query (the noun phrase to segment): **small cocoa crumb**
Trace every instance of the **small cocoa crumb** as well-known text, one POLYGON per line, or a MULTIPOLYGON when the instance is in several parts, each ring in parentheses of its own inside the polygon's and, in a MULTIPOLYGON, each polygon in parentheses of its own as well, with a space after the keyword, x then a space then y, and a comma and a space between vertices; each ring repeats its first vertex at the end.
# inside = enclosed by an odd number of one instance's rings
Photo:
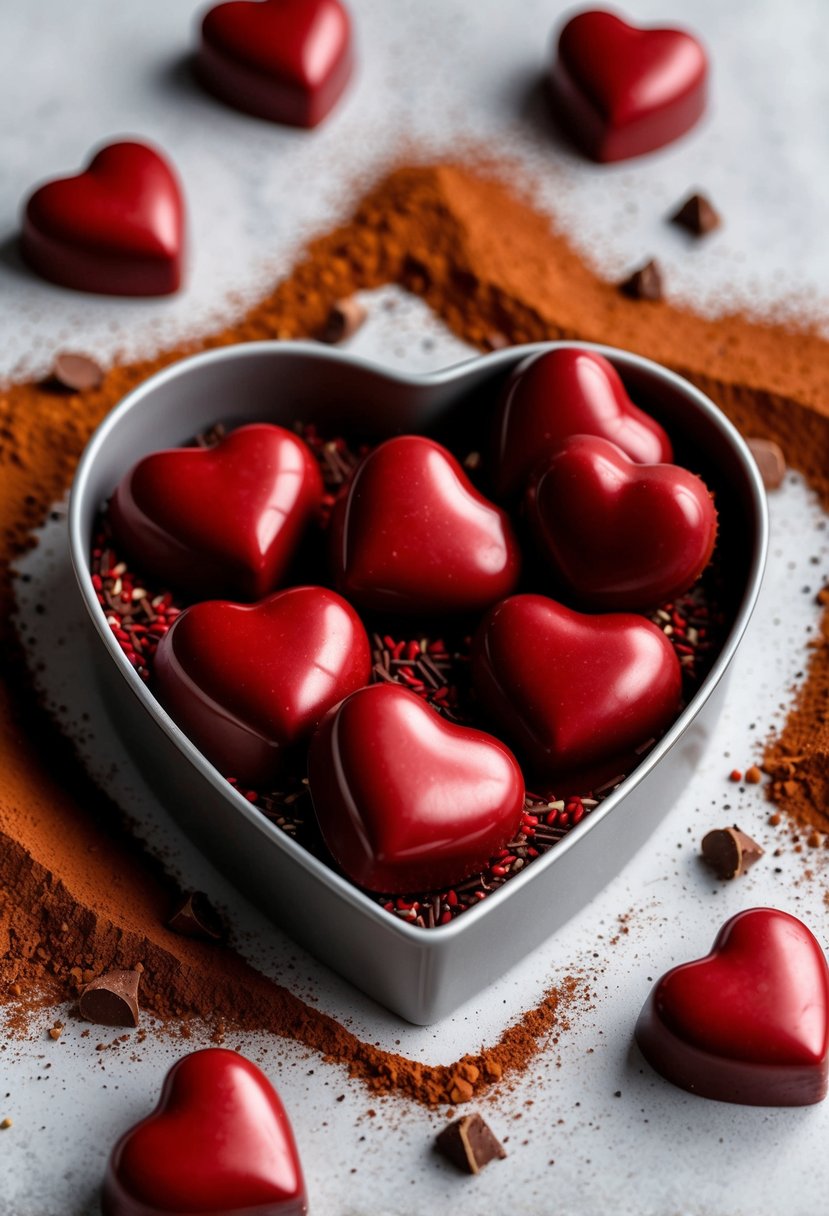
POLYGON ((752 765, 745 771, 745 781, 749 784, 759 784, 762 780, 762 773, 760 769, 757 765, 752 765))

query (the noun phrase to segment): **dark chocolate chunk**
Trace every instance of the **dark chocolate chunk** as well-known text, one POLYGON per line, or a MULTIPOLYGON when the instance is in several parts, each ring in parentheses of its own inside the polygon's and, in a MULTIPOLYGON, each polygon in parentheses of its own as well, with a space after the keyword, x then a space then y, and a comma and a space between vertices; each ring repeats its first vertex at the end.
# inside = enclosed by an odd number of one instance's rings
POLYGON ((319 340, 327 344, 337 344, 347 340, 355 334, 366 320, 367 310, 357 298, 353 296, 338 301, 332 306, 325 324, 319 335, 319 340))
POLYGON ((650 260, 633 272, 629 277, 619 284, 620 292, 633 299, 657 301, 663 298, 663 284, 661 272, 658 263, 654 260, 650 260))
POLYGON ((782 450, 776 442, 762 438, 747 438, 746 442, 758 467, 764 485, 767 490, 777 489, 782 483, 785 476, 786 468, 785 458, 782 450))
POLYGON ((180 935, 203 940, 220 941, 224 936, 224 923, 204 893, 196 891, 184 895, 177 905, 168 922, 168 927, 180 935))
POLYGON ((685 228, 693 235, 699 237, 706 235, 721 225, 721 218, 708 199, 700 194, 693 194, 687 198, 675 213, 670 217, 672 222, 685 228))
POLYGON ((52 368, 52 377, 61 387, 74 391, 84 391, 99 387, 102 382, 104 373, 101 367, 90 357, 75 353, 65 352, 57 355, 52 368))
POLYGON ((745 872, 765 853, 762 847, 750 837, 735 827, 711 830, 703 839, 701 846, 703 858, 714 871, 718 878, 731 879, 745 872))
POLYGON ((495 1158, 504 1159, 507 1154, 482 1117, 476 1113, 459 1118, 442 1130, 436 1138, 435 1146, 439 1152, 464 1172, 476 1175, 486 1165, 495 1158))
POLYGON ((139 1018, 138 989, 141 973, 137 970, 112 970, 94 979, 84 988, 79 1001, 80 1013, 85 1019, 100 1025, 116 1027, 124 1026, 137 1027, 139 1018))

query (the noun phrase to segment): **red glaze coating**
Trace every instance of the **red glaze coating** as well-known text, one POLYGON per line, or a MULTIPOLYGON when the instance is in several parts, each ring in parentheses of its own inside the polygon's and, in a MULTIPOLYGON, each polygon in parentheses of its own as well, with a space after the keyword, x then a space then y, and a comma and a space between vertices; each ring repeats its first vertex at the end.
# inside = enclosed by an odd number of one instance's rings
POLYGON ((485 711, 536 774, 569 787, 591 788, 600 779, 628 769, 636 748, 662 733, 678 713, 681 691, 681 668, 668 639, 655 625, 641 617, 628 614, 585 616, 540 595, 517 595, 498 604, 486 615, 472 644, 472 674, 475 688, 485 711))
POLYGON ((111 517, 116 536, 139 564, 157 578, 185 588, 191 596, 229 594, 255 600, 271 592, 282 579, 307 527, 320 509, 323 487, 319 466, 305 443, 290 431, 268 424, 254 424, 234 430, 213 448, 178 448, 154 453, 141 459, 121 480, 111 501, 111 517))
POLYGON ((332 514, 331 537, 334 573, 339 590, 362 608, 405 613, 441 614, 479 612, 514 590, 520 571, 520 550, 506 513, 478 493, 455 458, 444 447, 422 436, 406 435, 383 442, 364 459, 332 514))
POLYGON ((448 723, 414 694, 396 686, 381 683, 356 692, 326 719, 310 744, 309 775, 312 799, 325 842, 336 861, 354 882, 375 892, 394 893, 450 886, 480 869, 510 839, 519 825, 524 801, 524 780, 515 758, 502 742, 480 731, 448 723))
POLYGON ((326 712, 348 694, 368 683, 371 664, 369 640, 355 611, 333 591, 318 587, 297 587, 282 591, 251 607, 214 600, 196 604, 180 615, 158 646, 154 671, 159 698, 188 737, 221 772, 255 786, 266 785, 279 771, 285 749, 306 741, 326 712))
POLYGON ((553 102, 567 131, 587 155, 600 162, 620 161, 652 151, 682 136, 700 119, 706 107, 708 67, 705 50, 693 35, 676 29, 638 29, 609 12, 598 10, 578 14, 563 27, 551 73, 553 102))
POLYGON ((236 1052, 212 1047, 183 1057, 168 1072, 156 1110, 122 1137, 110 1155, 102 1195, 102 1216, 302 1216, 307 1210, 304 1179, 290 1123, 278 1095, 262 1071, 236 1052))
POLYGON ((657 982, 643 1008, 636 1027, 636 1041, 649 1063, 671 1083, 704 1097, 751 1105, 790 1106, 814 1104, 826 1097, 829 1060, 829 973, 821 946, 803 923, 787 913, 769 908, 756 908, 740 912, 722 927, 708 957, 675 967, 657 982))
POLYGON ((82 174, 49 182, 30 195, 24 211, 21 248, 26 261, 41 277, 76 290, 126 296, 157 296, 175 293, 181 284, 185 223, 184 206, 177 178, 169 163, 155 150, 138 142, 118 142, 100 149, 82 174))
POLYGON ((604 611, 646 609, 670 600, 692 586, 708 563, 716 540, 717 514, 710 494, 701 479, 677 465, 663 464, 642 466, 630 461, 616 445, 596 436, 576 436, 566 441, 549 463, 532 480, 525 499, 526 513, 540 548, 563 584, 586 607, 604 611))
POLYGON ((195 62, 196 72, 203 85, 223 101, 240 110, 274 122, 309 128, 318 125, 335 105, 346 86, 354 66, 350 16, 340 0, 233 0, 211 8, 203 18, 200 43, 195 62))
POLYGON ((498 498, 515 497, 523 492, 534 468, 558 449, 564 440, 576 434, 597 435, 617 444, 630 459, 642 463, 670 462, 673 454, 669 437, 656 421, 632 403, 615 368, 601 355, 574 348, 561 348, 550 352, 530 356, 513 371, 505 386, 496 421, 493 480, 498 498))

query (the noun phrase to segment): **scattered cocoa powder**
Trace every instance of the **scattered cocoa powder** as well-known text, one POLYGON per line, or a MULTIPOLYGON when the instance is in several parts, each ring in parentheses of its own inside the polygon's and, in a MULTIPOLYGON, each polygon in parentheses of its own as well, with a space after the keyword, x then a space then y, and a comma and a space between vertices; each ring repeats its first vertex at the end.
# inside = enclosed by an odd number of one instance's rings
MULTIPOLYGON (((266 1028, 298 1040, 348 1068, 374 1090, 400 1092, 425 1103, 456 1101, 527 1065, 542 1042, 566 1025, 566 1011, 582 990, 577 979, 568 980, 508 1029, 493 1048, 444 1067, 430 1067, 378 1050, 256 972, 227 947, 177 936, 164 926, 175 888, 158 863, 141 851, 35 700, 8 622, 13 599, 9 561, 31 543, 30 535, 67 487, 90 431, 123 395, 161 367, 191 352, 254 339, 305 336, 320 332, 334 304, 357 290, 396 282, 421 295, 457 334, 482 348, 554 337, 602 341, 646 355, 684 374, 716 400, 745 433, 778 441, 789 465, 804 473, 825 504, 829 504, 829 344, 814 330, 730 315, 714 321, 660 300, 644 308, 598 277, 545 216, 491 173, 450 165, 400 167, 371 190, 348 223, 313 242, 291 275, 234 326, 139 362, 109 368, 98 386, 66 396, 46 383, 17 383, 0 390, 0 903, 0 1000, 14 1002, 21 1029, 29 1009, 64 997, 107 968, 143 966, 144 1007, 164 1018, 206 1017, 234 1029, 266 1028)), ((829 653, 817 647, 792 717, 765 757, 772 795, 787 811, 818 827, 829 792, 829 653)))

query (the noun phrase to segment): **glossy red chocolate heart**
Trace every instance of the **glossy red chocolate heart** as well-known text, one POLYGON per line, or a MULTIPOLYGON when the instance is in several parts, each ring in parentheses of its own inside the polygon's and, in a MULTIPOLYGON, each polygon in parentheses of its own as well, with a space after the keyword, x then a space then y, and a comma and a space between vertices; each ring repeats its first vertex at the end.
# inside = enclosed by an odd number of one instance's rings
POLYGON ((198 78, 215 95, 237 109, 279 123, 309 128, 319 124, 335 105, 346 86, 353 68, 352 34, 348 12, 338 0, 232 0, 210 9, 204 17, 195 65, 198 78))
POLYGON ((577 144, 592 158, 601 162, 619 161, 652 151, 682 136, 700 119, 706 107, 708 66, 705 51, 696 38, 679 29, 638 29, 612 13, 598 10, 579 13, 563 27, 551 73, 552 98, 564 126, 577 144))
POLYGON ((189 595, 232 595, 255 600, 271 592, 282 579, 306 529, 321 507, 323 486, 318 464, 305 443, 290 431, 270 424, 254 424, 234 430, 213 448, 177 448, 154 453, 141 459, 120 482, 111 501, 111 517, 116 537, 150 575, 186 589, 189 595))
POLYGON ((654 1068, 675 1085, 710 1099, 754 1105, 789 1106, 816 1103, 826 1095, 829 1060, 829 973, 821 946, 803 923, 787 913, 769 908, 755 908, 740 913, 722 926, 709 956, 674 968, 659 980, 648 998, 637 1023, 636 1038, 642 1052, 654 1068))
POLYGON ((262 1072, 238 1053, 212 1047, 183 1057, 167 1074, 157 1109, 123 1136, 111 1152, 103 1189, 102 1208, 104 1216, 183 1216, 184 1212, 204 1216, 301 1216, 307 1209, 304 1179, 290 1123, 278 1095, 262 1072))
POLYGON ((472 671, 474 686, 484 710, 535 774, 556 783, 559 794, 594 787, 598 781, 629 770, 637 749, 662 733, 678 714, 681 691, 680 665, 669 641, 653 623, 633 614, 582 615, 540 595, 517 595, 495 606, 485 617, 473 642, 472 671))
POLYGON ((33 192, 25 207, 21 243, 22 253, 31 267, 48 280, 76 290, 126 296, 154 296, 175 293, 181 284, 185 222, 183 201, 177 179, 169 163, 154 149, 137 142, 118 142, 102 148, 81 175, 52 181, 33 192))
POLYGON ((479 612, 514 590, 520 571, 520 550, 507 515, 477 492, 454 457, 444 447, 422 436, 406 435, 383 442, 364 459, 332 514, 331 539, 335 579, 341 592, 362 608, 404 613, 445 614, 479 612))
POLYGON ((514 756, 502 742, 482 732, 448 723, 413 693, 393 685, 379 684, 357 691, 326 719, 310 743, 309 776, 312 799, 324 840, 336 861, 353 881, 370 890, 391 894, 448 887, 479 870, 512 837, 520 821, 524 799, 524 780, 514 756))
POLYGON ((671 442, 660 424, 632 403, 618 374, 610 362, 599 354, 575 348, 563 348, 527 357, 511 374, 503 392, 496 420, 493 479, 498 498, 509 498, 523 493, 533 469, 560 447, 563 441, 576 434, 596 435, 617 444, 631 460, 643 463, 669 462, 672 458, 671 442))
POLYGON ((577 436, 567 440, 542 471, 533 478, 525 500, 526 513, 542 553, 547 557, 558 581, 586 607, 604 611, 647 609, 673 599, 693 584, 710 561, 717 533, 717 516, 710 493, 699 477, 673 464, 639 465, 629 460, 617 446, 596 436, 577 436))
POLYGON ((158 646, 154 669, 158 697, 187 736, 222 773, 257 787, 266 787, 280 769, 285 750, 306 741, 325 713, 344 697, 369 682, 371 662, 369 640, 353 608, 332 591, 319 587, 293 587, 252 606, 209 600, 183 611, 158 646))

